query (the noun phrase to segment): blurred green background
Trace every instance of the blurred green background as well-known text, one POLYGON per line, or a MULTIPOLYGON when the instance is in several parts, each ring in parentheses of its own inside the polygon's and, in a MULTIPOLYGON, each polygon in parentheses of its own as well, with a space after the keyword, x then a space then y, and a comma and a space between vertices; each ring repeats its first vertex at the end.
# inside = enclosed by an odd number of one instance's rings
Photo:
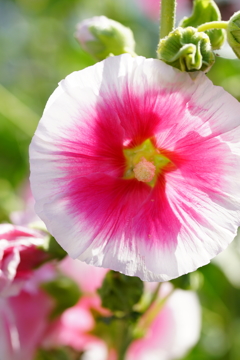
MULTIPOLYGON (((47 100, 61 79, 71 72, 81 69, 94 63, 93 59, 82 50, 73 36, 77 22, 86 18, 96 15, 105 15, 128 26, 133 30, 137 44, 136 51, 139 55, 154 57, 158 39, 158 19, 148 12, 144 6, 144 0, 0 0, 0 159, 0 222, 9 221, 9 213, 24 208, 23 189, 27 184, 29 172, 28 155, 28 147, 47 100)), ((231 276, 226 277, 217 265, 211 264, 200 269, 203 279, 203 285, 199 292, 203 310, 203 320, 202 335, 199 343, 184 360, 218 359, 225 360, 240 360, 240 282, 232 281, 231 276)), ((240 101, 240 60, 217 57, 216 63, 207 76, 215 83, 222 86, 240 101)), ((228 1, 218 1, 224 20, 231 16, 239 0, 234 2, 228 1)), ((191 1, 185 0, 179 0, 178 15, 179 20, 184 11, 189 14, 191 1)), ((237 264, 240 264, 238 239, 234 241, 232 248, 237 264)), ((235 275, 240 278, 240 271, 236 264, 235 275)), ((145 0, 149 5, 152 0, 145 0)))

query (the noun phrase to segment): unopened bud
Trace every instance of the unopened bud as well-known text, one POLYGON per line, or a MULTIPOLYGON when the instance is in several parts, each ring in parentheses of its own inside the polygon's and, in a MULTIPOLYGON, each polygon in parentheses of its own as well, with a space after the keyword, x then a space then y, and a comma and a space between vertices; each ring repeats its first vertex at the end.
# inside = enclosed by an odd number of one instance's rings
POLYGON ((227 39, 229 44, 232 48, 238 58, 240 58, 240 11, 236 13, 230 18, 230 19, 228 23, 227 32, 227 39))
MULTIPOLYGON (((201 25, 205 23, 216 21, 221 21, 221 14, 216 3, 212 0, 195 0, 193 4, 193 11, 190 17, 186 17, 180 22, 179 26, 185 28, 191 26, 196 28, 201 25)), ((220 29, 212 29, 204 31, 209 37, 213 50, 219 49, 223 44, 225 40, 225 34, 224 30, 220 29)))
POLYGON ((198 32, 196 28, 191 27, 183 28, 179 27, 173 31, 166 37, 160 40, 157 52, 158 58, 170 65, 179 69, 183 71, 191 72, 200 70, 206 72, 210 69, 216 59, 212 51, 211 44, 208 36, 203 32, 198 32))
POLYGON ((128 28, 119 23, 104 16, 100 16, 84 20, 77 25, 75 36, 84 50, 90 54, 99 61, 104 59, 110 55, 119 55, 125 53, 130 53, 131 55, 135 55, 134 48, 135 50, 135 42, 132 31, 128 28))

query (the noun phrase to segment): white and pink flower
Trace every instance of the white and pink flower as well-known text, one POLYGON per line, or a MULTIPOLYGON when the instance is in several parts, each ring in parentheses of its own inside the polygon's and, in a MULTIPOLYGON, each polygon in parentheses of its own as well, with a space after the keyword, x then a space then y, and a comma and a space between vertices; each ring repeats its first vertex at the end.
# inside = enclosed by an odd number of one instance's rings
POLYGON ((109 58, 93 66, 72 74, 62 81, 49 100, 30 147, 31 184, 36 203, 36 212, 46 224, 49 231, 70 255, 92 265, 109 268, 150 281, 165 281, 191 271, 207 263, 233 240, 240 222, 240 184, 239 180, 240 130, 240 103, 221 88, 216 86, 201 72, 195 74, 194 79, 187 73, 181 72, 158 60, 135 57, 126 54, 109 58))
POLYGON ((48 254, 38 248, 45 242, 43 238, 38 232, 28 228, 9 224, 1 224, 0 227, 0 296, 9 296, 16 295, 20 290, 25 281, 31 276, 34 269, 48 258, 48 254))

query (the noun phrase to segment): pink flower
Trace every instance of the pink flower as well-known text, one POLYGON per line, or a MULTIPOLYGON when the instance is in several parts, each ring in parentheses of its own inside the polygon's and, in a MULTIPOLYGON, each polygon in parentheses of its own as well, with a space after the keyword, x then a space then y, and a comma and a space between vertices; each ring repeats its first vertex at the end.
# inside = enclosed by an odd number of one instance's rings
POLYGON ((101 302, 99 297, 95 295, 96 296, 82 296, 78 303, 74 306, 64 311, 62 315, 50 325, 41 344, 46 348, 53 348, 61 346, 69 346, 78 351, 85 351, 92 347, 98 346, 102 344, 102 340, 91 334, 89 332, 95 328, 95 321, 91 312, 92 309, 101 316, 109 316, 109 311, 105 309, 101 308, 101 302))
MULTIPOLYGON (((30 291, 25 288, 16 296, 5 298, 0 298, 0 358, 4 360, 33 360, 35 352, 40 343, 48 325, 48 317, 53 306, 52 300, 36 285, 35 291, 30 291)), ((45 270, 43 266, 41 269, 42 277, 45 270)), ((30 282, 34 282, 33 277, 30 282)))
POLYGON ((43 244, 43 237, 36 231, 24 227, 16 226, 9 224, 1 224, 0 227, 0 296, 9 296, 17 294, 24 283, 30 276, 34 268, 41 264, 49 256, 37 247, 43 244))
POLYGON ((135 57, 126 54, 109 58, 93 66, 72 74, 62 81, 49 100, 30 147, 31 175, 31 184, 36 203, 36 212, 45 223, 49 231, 70 255, 92 265, 109 268, 150 281, 165 281, 191 271, 205 264, 228 245, 234 237, 240 224, 239 140, 240 136, 240 104, 220 87, 215 87, 203 73, 195 73, 194 79, 187 73, 183 73, 158 60, 135 57), (140 161, 142 169, 136 179, 134 171, 140 161), (152 178, 152 163, 156 167, 152 178))
POLYGON ((96 292, 97 288, 101 287, 102 282, 108 270, 94 267, 73 259, 67 257, 58 264, 58 269, 66 275, 71 278, 79 285, 80 289, 84 294, 80 299, 76 305, 64 311, 57 319, 50 323, 47 331, 42 341, 43 348, 55 348, 61 346, 69 346, 78 351, 84 351, 86 359, 97 351, 100 351, 99 360, 106 360, 105 355, 107 352, 102 340, 88 333, 95 328, 95 320, 92 313, 92 309, 101 316, 109 316, 110 312, 107 310, 102 308, 100 298, 96 292))
MULTIPOLYGON (((165 304, 160 310, 150 325, 146 330, 144 337, 133 342, 129 347, 126 359, 129 360, 150 360, 163 360, 180 359, 196 344, 199 339, 201 327, 201 308, 197 297, 195 293, 190 291, 185 291, 177 289, 170 295, 165 304)), ((155 311, 154 308, 157 308, 163 298, 160 293, 158 298, 151 309, 151 311, 155 311)), ((148 312, 143 316, 145 316, 147 322, 148 312)), ((165 285, 169 286, 170 284, 166 283, 165 285)))

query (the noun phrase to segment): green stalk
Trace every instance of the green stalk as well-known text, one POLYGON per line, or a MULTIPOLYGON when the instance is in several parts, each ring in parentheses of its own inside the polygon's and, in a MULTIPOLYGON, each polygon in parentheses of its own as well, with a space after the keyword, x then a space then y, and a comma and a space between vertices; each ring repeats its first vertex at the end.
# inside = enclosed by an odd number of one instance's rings
POLYGON ((160 39, 164 38, 165 37, 173 30, 174 30, 175 25, 176 7, 176 0, 162 0, 161 3, 161 9, 160 28, 160 39))
POLYGON ((123 320, 119 319, 119 325, 120 333, 118 334, 119 336, 119 346, 117 350, 118 352, 118 360, 124 360, 127 350, 133 339, 132 336, 132 329, 130 325, 131 324, 128 324, 126 320, 122 319, 123 320))
POLYGON ((208 22, 200 25, 197 29, 200 32, 207 31, 205 30, 220 29, 227 29, 228 23, 228 21, 214 21, 212 22, 208 22))

